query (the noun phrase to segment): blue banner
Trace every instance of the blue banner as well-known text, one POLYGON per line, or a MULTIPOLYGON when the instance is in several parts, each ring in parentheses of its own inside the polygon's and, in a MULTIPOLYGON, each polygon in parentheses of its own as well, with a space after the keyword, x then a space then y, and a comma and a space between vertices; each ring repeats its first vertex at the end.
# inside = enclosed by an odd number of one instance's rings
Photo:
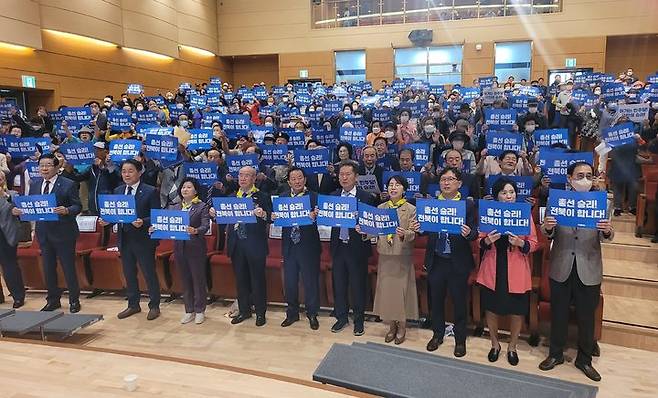
POLYGON ((567 170, 568 166, 578 161, 583 161, 593 165, 593 152, 582 152, 570 153, 547 151, 540 150, 539 153, 538 164, 541 168, 543 175, 549 177, 552 183, 567 183, 567 170))
POLYGON ((137 111, 132 114, 132 115, 134 119, 138 123, 156 123, 158 122, 157 117, 158 119, 158 112, 149 110, 146 110, 142 111, 137 111))
POLYGON ((57 207, 56 198, 55 194, 49 194, 47 195, 36 195, 16 196, 14 199, 15 206, 20 209, 23 213, 20 217, 20 221, 55 221, 59 220, 59 216, 54 213, 54 208, 57 207))
POLYGON ((476 87, 461 87, 459 90, 462 101, 469 103, 476 99, 480 97, 480 89, 476 87))
POLYGON ((384 186, 384 190, 388 189, 387 188, 387 183, 390 178, 395 175, 399 175, 406 179, 409 185, 405 195, 408 199, 414 197, 414 194, 420 192, 421 174, 420 172, 407 172, 386 170, 383 174, 383 181, 381 182, 384 186))
POLYGON ((319 130, 313 129, 312 134, 313 138, 320 142, 322 146, 328 147, 332 147, 338 144, 338 139, 336 130, 325 130, 323 129, 319 130))
POLYGON ((292 149, 304 149, 305 145, 305 136, 304 132, 296 131, 292 131, 287 133, 289 137, 288 144, 288 146, 292 149))
POLYGON ((218 181, 218 168, 217 164, 213 162, 198 163, 188 162, 184 162, 183 165, 183 172, 186 177, 192 177, 196 179, 201 185, 205 186, 209 186, 218 181))
POLYGON ((23 138, 19 138, 13 135, 7 135, 5 138, 5 145, 9 154, 16 159, 22 159, 34 156, 38 149, 37 144, 41 147, 40 153, 50 153, 50 144, 44 146, 45 142, 44 140, 50 141, 50 137, 46 139, 42 138, 31 137, 23 138))
POLYGON ((313 224, 313 221, 310 217, 311 210, 310 197, 307 195, 296 197, 276 197, 272 199, 273 207, 273 212, 276 216, 274 220, 274 226, 285 227, 300 226, 313 224))
POLYGON ((147 103, 151 101, 155 102, 158 107, 163 106, 165 105, 165 101, 163 97, 159 95, 155 96, 149 96, 145 97, 147 103))
POLYGON ((536 98, 542 95, 542 90, 540 87, 530 86, 520 86, 519 89, 520 94, 535 98, 536 98))
POLYGON ((526 235, 530 235, 531 207, 530 203, 510 203, 493 200, 484 200, 480 199, 478 208, 479 214, 479 231, 486 233, 493 231, 503 234, 526 235))
POLYGON ((127 94, 136 95, 142 94, 143 92, 143 86, 142 84, 132 83, 134 84, 129 84, 126 91, 127 94))
MULTIPOLYGON (((531 196, 534 185, 534 176, 503 176, 507 179, 511 180, 515 185, 517 189, 517 202, 525 201, 525 199, 531 196)), ((503 177, 502 175, 499 174, 495 175, 491 175, 487 178, 486 183, 486 195, 492 195, 492 188, 495 183, 498 179, 503 177)))
POLYGON ((235 114, 229 114, 231 115, 226 115, 223 127, 224 131, 229 139, 235 139, 241 136, 247 136, 249 132, 251 125, 251 121, 249 115, 235 114))
POLYGON ((212 200, 216 215, 215 220, 217 224, 238 224, 236 223, 252 224, 257 222, 256 217, 254 214, 254 203, 252 198, 246 197, 242 198, 232 197, 216 197, 212 200))
POLYGON ((568 146, 569 142, 568 131, 565 127, 564 129, 542 129, 534 131, 534 146, 541 148, 542 147, 549 147, 554 144, 560 143, 568 146))
POLYGON ((359 147, 365 146, 367 133, 367 128, 357 128, 341 127, 339 134, 339 140, 347 142, 354 146, 359 147))
POLYGON ((385 124, 386 123, 391 121, 392 120, 391 115, 391 110, 389 109, 383 108, 385 109, 373 109, 372 114, 372 120, 375 121, 379 121, 385 124))
POLYGON ((329 164, 330 158, 329 150, 325 148, 326 149, 300 150, 296 150, 293 152, 295 165, 303 169, 307 176, 314 174, 324 174, 328 172, 327 168, 329 164))
POLYGON ((647 76, 646 82, 649 84, 658 84, 658 73, 655 74, 647 76))
POLYGON ((338 100, 332 100, 328 101, 324 102, 323 110, 326 118, 337 115, 338 113, 342 111, 342 101, 338 100))
POLYGON ((137 219, 135 199, 134 195, 116 195, 100 194, 98 197, 98 205, 100 218, 104 221, 110 223, 131 223, 137 219))
POLYGON ((397 210, 393 208, 378 208, 362 203, 358 203, 358 208, 359 216, 358 223, 362 232, 372 235, 384 235, 395 234, 396 230, 399 225, 399 220, 397 210))
POLYGON ((110 110, 107 115, 107 119, 110 129, 116 131, 130 131, 132 127, 133 120, 131 114, 123 110, 110 110))
POLYGON ((207 98, 205 95, 193 94, 192 94, 189 99, 190 103, 190 108, 202 109, 206 107, 207 98))
POLYGON ((178 154, 178 138, 173 136, 147 135, 145 140, 146 154, 147 157, 152 159, 167 160, 172 161, 176 159, 178 154))
POLYGON ((401 103, 398 109, 408 109, 411 113, 411 117, 420 119, 427 111, 427 101, 422 101, 412 102, 406 101, 401 103))
POLYGON ((574 227, 592 229, 596 229, 596 222, 608 219, 607 210, 607 193, 604 191, 580 192, 554 189, 550 189, 547 206, 546 215, 555 217, 558 225, 566 227, 574 227))
POLYGON ((60 110, 63 115, 65 121, 66 120, 69 125, 87 125, 91 122, 92 116, 90 107, 67 107, 60 110))
POLYGON ((602 97, 604 101, 617 101, 625 99, 625 89, 623 83, 607 83, 602 86, 602 97))
POLYGON ((269 133, 273 133, 273 126, 257 125, 251 122, 250 131, 253 135, 254 139, 257 144, 263 144, 264 136, 269 133))
POLYGON ((263 106, 259 108, 259 116, 264 117, 270 115, 274 115, 276 112, 276 106, 263 106))
POLYGON ((171 119, 177 119, 180 117, 179 116, 187 114, 187 110, 181 105, 184 105, 180 103, 181 107, 178 107, 177 104, 168 104, 167 107, 169 111, 169 115, 171 119))
POLYGON ((604 128, 602 134, 602 138, 609 147, 613 148, 624 145, 631 144, 636 142, 635 135, 634 126, 632 122, 628 122, 619 125, 606 128, 604 128))
POLYGON ((233 177, 237 177, 241 168, 246 166, 250 166, 258 170, 258 154, 254 154, 236 155, 228 155, 225 160, 229 172, 233 177))
POLYGON ((130 139, 126 139, 124 140, 114 140, 110 141, 109 146, 109 151, 110 157, 112 161, 117 163, 122 162, 128 159, 134 158, 138 155, 141 150, 142 146, 142 142, 138 140, 130 139))
POLYGON ((169 136, 173 135, 173 127, 161 127, 158 125, 145 125, 147 127, 137 126, 137 130, 140 135, 144 137, 148 135, 152 135, 169 136))
MULTIPOLYGON (((64 120, 64 115, 59 111, 47 111, 48 115, 54 123, 58 123, 64 120)), ((8 104, 10 108, 13 105, 10 103, 3 103, 1 104, 0 105, 0 117, 9 117, 8 115, 6 116, 3 115, 2 107, 6 107, 8 104)))
POLYGON ((414 151, 414 166, 418 167, 422 167, 430 161, 431 152, 429 143, 416 143, 412 144, 408 144, 403 147, 408 148, 414 151))
MULTIPOLYGON (((10 118, 11 116, 11 108, 15 106, 15 105, 9 102, 2 102, 4 103, 0 103, 0 118, 10 118)), ((63 116, 62 114, 58 112, 60 116, 59 119, 63 121, 63 116)), ((55 121, 55 119, 52 120, 55 121)))
POLYGON ((417 217, 420 224, 420 230, 427 232, 442 232, 452 234, 461 234, 461 226, 466 224, 466 210, 465 201, 444 200, 432 199, 417 199, 416 206, 417 217))
POLYGON ((491 131, 487 131, 485 136, 486 140, 487 155, 494 156, 498 156, 504 152, 504 151, 511 150, 518 154, 523 148, 523 143, 524 137, 520 134, 504 132, 491 131))
POLYGON ((67 162, 68 163, 74 165, 90 165, 94 162, 95 156, 95 150, 92 142, 83 142, 79 143, 72 143, 64 144, 60 146, 60 151, 64 156, 67 162))
POLYGON ((206 86, 206 92, 208 95, 219 96, 222 92, 221 81, 219 82, 212 82, 206 86))
POLYGON ((517 114, 516 110, 512 109, 485 109, 485 122, 489 127, 489 129, 496 130, 511 130, 516 121, 517 114))
POLYGON ((151 239, 184 240, 189 240, 190 236, 187 230, 189 223, 189 212, 180 210, 151 209, 151 225, 154 230, 151 234, 151 239))
POLYGON ((508 101, 510 108, 517 110, 517 112, 527 112, 528 110, 528 103, 529 97, 524 95, 520 95, 516 96, 510 96, 508 100, 508 101))
POLYGON ((445 86, 441 85, 431 85, 430 84, 429 89, 430 94, 433 94, 438 97, 439 96, 443 96, 445 93, 445 86))
POLYGON ((38 162, 34 161, 29 161, 29 160, 25 162, 25 169, 28 173, 30 179, 34 179, 40 177, 39 167, 38 162))
POLYGON ((319 212, 317 218, 317 224, 332 227, 337 227, 354 228, 356 225, 358 211, 357 210, 357 199, 354 197, 347 197, 324 195, 318 195, 318 206, 319 212))
POLYGON ((482 77, 478 78, 478 82, 481 90, 485 88, 489 88, 493 86, 494 81, 494 77, 493 76, 489 76, 487 77, 482 77))
POLYGON ((187 143, 187 150, 203 150, 210 149, 212 146, 213 131, 210 129, 189 129, 190 137, 187 143))
POLYGON ((288 145, 261 145, 262 155, 261 159, 264 164, 268 166, 279 165, 288 165, 287 155, 288 156, 288 145))

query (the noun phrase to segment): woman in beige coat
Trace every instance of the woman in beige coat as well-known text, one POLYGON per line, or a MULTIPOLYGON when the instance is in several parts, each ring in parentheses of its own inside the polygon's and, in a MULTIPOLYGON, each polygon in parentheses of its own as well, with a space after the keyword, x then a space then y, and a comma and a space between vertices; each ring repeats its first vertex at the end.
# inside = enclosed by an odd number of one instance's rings
POLYGON ((385 337, 387 344, 395 339, 395 344, 401 344, 405 339, 407 319, 418 319, 418 308, 415 273, 412 257, 414 244, 415 232, 411 230, 409 225, 416 217, 416 208, 405 200, 405 192, 408 187, 407 179, 397 175, 389 178, 387 190, 391 200, 379 205, 379 208, 396 208, 399 220, 399 226, 394 235, 378 236, 377 249, 379 256, 378 263, 377 284, 374 305, 374 312, 391 325, 385 337))

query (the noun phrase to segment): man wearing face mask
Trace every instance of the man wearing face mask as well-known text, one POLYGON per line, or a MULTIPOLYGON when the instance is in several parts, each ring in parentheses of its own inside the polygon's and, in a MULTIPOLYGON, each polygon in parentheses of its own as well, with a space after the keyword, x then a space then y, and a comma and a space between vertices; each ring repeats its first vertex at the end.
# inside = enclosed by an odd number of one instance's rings
POLYGON ((543 113, 539 112, 539 102, 535 99, 530 99, 528 102, 528 112, 524 116, 520 118, 520 127, 523 127, 525 123, 529 120, 534 120, 537 129, 545 129, 547 125, 547 121, 546 117, 543 113))
MULTIPOLYGON (((358 175, 374 175, 376 178, 381 191, 383 188, 383 175, 384 169, 377 164, 377 150, 372 146, 365 146, 361 152, 362 156, 362 160, 359 164, 358 171, 358 175)), ((388 200, 387 193, 383 192, 381 194, 381 200, 388 200)))
POLYGON ((465 145, 469 138, 467 134, 462 130, 456 130, 450 134, 449 140, 452 147, 443 151, 440 156, 445 160, 447 152, 451 149, 457 150, 461 153, 462 157, 462 162, 464 169, 462 171, 472 174, 474 174, 476 170, 476 159, 475 155, 472 151, 465 149, 465 145))
MULTIPOLYGON (((566 343, 569 314, 569 308, 572 302, 576 309, 578 329, 578 352, 574 365, 593 381, 600 381, 601 377, 591 363, 596 344, 594 340, 595 314, 599 302, 602 277, 602 265, 601 242, 611 242, 614 237, 614 230, 609 219, 599 221, 594 229, 588 229, 560 226, 554 217, 546 216, 540 230, 552 241, 550 253, 551 263, 549 278, 551 294, 551 326, 549 355, 539 366, 540 370, 547 371, 564 362, 563 352, 566 343)), ((585 162, 576 162, 567 168, 567 178, 569 187, 578 192, 587 192, 592 189, 594 180, 598 180, 593 174, 593 167, 585 162)))

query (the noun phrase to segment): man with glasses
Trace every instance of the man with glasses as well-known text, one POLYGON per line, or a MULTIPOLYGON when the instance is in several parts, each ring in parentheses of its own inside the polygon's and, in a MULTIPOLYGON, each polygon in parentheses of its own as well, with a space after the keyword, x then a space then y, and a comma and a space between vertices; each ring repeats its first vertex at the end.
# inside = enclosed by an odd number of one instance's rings
MULTIPOLYGON (((51 311, 61 308, 60 302, 62 291, 58 286, 56 266, 58 259, 62 267, 69 293, 70 313, 78 313, 81 308, 79 297, 79 285, 75 268, 75 247, 79 232, 76 217, 81 212, 81 206, 77 184, 70 180, 58 175, 60 161, 52 154, 45 154, 39 158, 39 172, 41 176, 30 183, 29 195, 56 195, 56 206, 53 212, 59 216, 58 221, 37 221, 35 229, 41 252, 43 269, 47 286, 47 303, 40 311, 51 311)), ((20 216, 23 212, 15 207, 11 212, 16 216, 20 216)))

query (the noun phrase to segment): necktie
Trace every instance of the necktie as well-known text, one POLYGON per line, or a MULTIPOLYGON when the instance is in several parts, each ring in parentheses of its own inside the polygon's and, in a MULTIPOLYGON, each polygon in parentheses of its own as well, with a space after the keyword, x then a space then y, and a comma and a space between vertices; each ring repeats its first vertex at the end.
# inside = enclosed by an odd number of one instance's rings
POLYGON ((132 186, 128 186, 127 191, 127 195, 132 195, 133 190, 132 186))
MULTIPOLYGON (((246 240, 247 238, 247 233, 246 228, 244 223, 237 223, 236 225, 235 223, 235 229, 239 240, 246 240)), ((251 187, 253 188, 247 192, 243 192, 240 188, 238 191, 236 196, 242 198, 242 197, 246 197, 251 198, 252 196, 257 190, 255 187, 251 187)))
MULTIPOLYGON (((126 195, 132 195, 133 189, 133 187, 132 186, 128 186, 126 195)), ((124 230, 128 230, 129 228, 129 223, 127 224, 123 224, 122 226, 124 230)))
MULTIPOLYGON (((345 243, 349 242, 349 231, 346 227, 341 227, 340 230, 339 235, 339 239, 345 243)), ((343 191, 342 196, 349 197, 351 196, 351 192, 344 192, 343 191)))
POLYGON ((50 181, 46 179, 42 194, 46 195, 50 193, 50 181))
MULTIPOLYGON (((298 226, 293 226, 290 233, 290 237, 294 245, 300 243, 301 239, 301 234, 300 227, 298 226)), ((291 197, 296 197, 300 196, 304 194, 304 192, 302 192, 298 194, 291 194, 291 197)))

